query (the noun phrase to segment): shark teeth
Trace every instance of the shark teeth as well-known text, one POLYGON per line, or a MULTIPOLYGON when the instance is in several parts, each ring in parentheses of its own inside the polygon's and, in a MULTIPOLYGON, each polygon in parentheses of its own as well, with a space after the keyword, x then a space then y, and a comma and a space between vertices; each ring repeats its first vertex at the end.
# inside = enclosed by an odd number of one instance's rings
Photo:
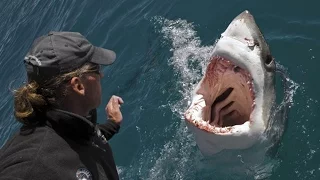
MULTIPOLYGON (((218 126, 218 119, 215 120, 215 122, 211 123, 211 125, 209 121, 204 120, 203 114, 206 109, 207 104, 206 103, 202 94, 198 94, 193 98, 193 102, 191 104, 190 108, 186 111, 185 115, 185 119, 192 124, 198 128, 201 129, 210 133, 221 134, 225 135, 234 133, 233 128, 237 127, 242 125, 229 126, 221 127, 222 125, 218 126)), ((240 74, 244 79, 245 78, 244 84, 245 82, 247 84, 253 100, 253 102, 251 106, 251 114, 252 114, 253 111, 255 107, 255 96, 253 84, 253 80, 251 74, 247 72, 247 71, 236 65, 234 65, 232 61, 226 59, 221 57, 217 57, 217 61, 222 61, 223 68, 230 68, 235 72, 240 74)), ((250 123, 251 121, 251 115, 250 116, 250 117, 247 122, 250 123)))

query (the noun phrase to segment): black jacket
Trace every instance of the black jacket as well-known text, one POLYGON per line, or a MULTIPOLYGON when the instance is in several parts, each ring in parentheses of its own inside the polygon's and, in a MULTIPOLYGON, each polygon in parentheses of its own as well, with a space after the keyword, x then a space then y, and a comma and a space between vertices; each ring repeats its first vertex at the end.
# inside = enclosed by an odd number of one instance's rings
POLYGON ((68 179, 66 180, 91 179, 95 180, 102 179, 119 179, 117 171, 113 157, 111 148, 107 141, 119 130, 120 126, 112 121, 107 121, 107 123, 102 125, 96 125, 95 112, 92 117, 86 118, 72 113, 56 109, 48 111, 44 115, 35 117, 35 121, 42 122, 32 126, 23 126, 18 134, 8 141, 0 151, 0 179, 8 179, 53 180, 68 179))

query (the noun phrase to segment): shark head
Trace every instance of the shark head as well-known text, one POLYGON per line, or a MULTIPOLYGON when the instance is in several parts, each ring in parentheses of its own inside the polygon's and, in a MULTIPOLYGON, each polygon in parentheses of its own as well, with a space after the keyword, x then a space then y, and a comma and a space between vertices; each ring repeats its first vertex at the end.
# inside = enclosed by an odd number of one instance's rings
POLYGON ((275 72, 275 63, 268 46, 252 15, 248 11, 244 11, 235 18, 221 35, 220 39, 216 42, 213 53, 203 77, 193 92, 192 102, 189 108, 185 113, 185 118, 188 128, 194 133, 197 144, 201 152, 206 155, 212 155, 224 149, 242 149, 249 148, 258 141, 266 129, 275 99, 275 84, 274 80, 275 72))

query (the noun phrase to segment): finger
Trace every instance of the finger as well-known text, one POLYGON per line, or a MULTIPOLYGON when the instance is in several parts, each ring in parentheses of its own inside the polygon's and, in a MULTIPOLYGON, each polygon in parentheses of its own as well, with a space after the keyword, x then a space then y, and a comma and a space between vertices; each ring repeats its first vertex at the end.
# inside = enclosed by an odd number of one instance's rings
POLYGON ((113 97, 112 102, 113 107, 114 106, 118 106, 119 105, 119 101, 117 97, 113 97))
POLYGON ((113 101, 119 104, 123 104, 124 102, 122 98, 118 96, 113 95, 112 97, 113 101))
POLYGON ((112 104, 111 105, 113 110, 116 111, 120 111, 120 105, 118 101, 118 99, 113 99, 112 104))
POLYGON ((109 100, 108 104, 112 104, 114 100, 115 97, 113 95, 109 100))
POLYGON ((123 104, 124 102, 122 98, 120 97, 118 97, 118 100, 119 104, 123 104))

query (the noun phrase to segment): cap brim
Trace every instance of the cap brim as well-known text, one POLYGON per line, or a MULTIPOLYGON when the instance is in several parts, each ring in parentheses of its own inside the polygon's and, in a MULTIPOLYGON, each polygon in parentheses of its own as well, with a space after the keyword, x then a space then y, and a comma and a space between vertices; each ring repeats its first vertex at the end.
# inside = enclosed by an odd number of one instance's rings
POLYGON ((116 57, 116 53, 114 51, 98 47, 94 47, 94 52, 93 54, 90 62, 91 62, 102 65, 109 65, 113 63, 115 61, 116 57))

